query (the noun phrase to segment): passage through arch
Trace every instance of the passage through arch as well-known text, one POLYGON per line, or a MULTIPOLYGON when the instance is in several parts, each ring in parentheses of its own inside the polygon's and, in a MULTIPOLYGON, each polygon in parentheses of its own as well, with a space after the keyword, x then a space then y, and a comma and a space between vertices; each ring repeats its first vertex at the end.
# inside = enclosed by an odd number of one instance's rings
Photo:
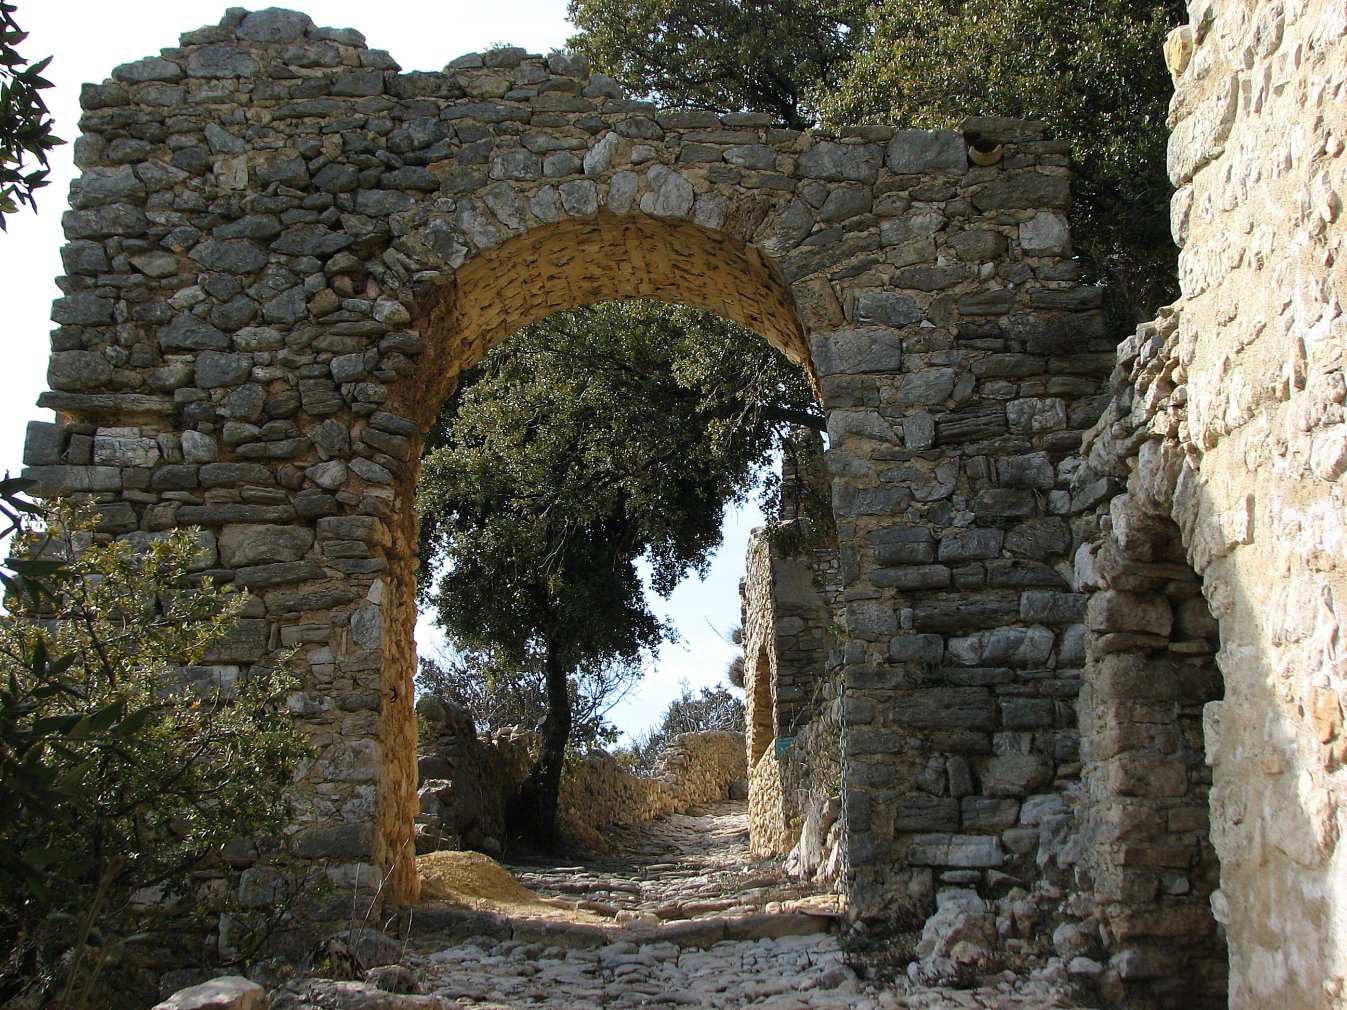
POLYGON ((1072 726, 1054 700, 1075 690, 1079 615, 1061 570, 1073 547, 1071 473, 1065 462, 1094 416, 1111 357, 1095 289, 1078 284, 1064 213, 1070 190, 1062 151, 1033 124, 982 119, 968 128, 1005 146, 996 165, 971 164, 963 133, 865 127, 837 136, 777 129, 763 116, 662 109, 626 98, 575 59, 505 50, 466 57, 436 73, 402 73, 352 34, 319 29, 301 13, 241 11, 86 91, 80 178, 67 217, 67 269, 44 404, 59 420, 31 427, 27 471, 49 492, 85 496, 103 514, 102 536, 199 524, 213 572, 250 596, 243 626, 209 661, 246 669, 296 647, 304 685, 292 704, 320 751, 294 789, 296 815, 287 842, 314 875, 342 885, 388 879, 387 896, 415 897, 409 846, 414 797, 414 721, 411 716, 413 532, 409 497, 422 433, 458 371, 516 328, 555 309, 611 297, 646 296, 707 307, 762 333, 811 371, 828 417, 842 612, 845 884, 856 916, 882 918, 903 902, 929 903, 953 880, 986 893, 1040 879, 1031 797, 1053 797, 1075 774, 1072 726))

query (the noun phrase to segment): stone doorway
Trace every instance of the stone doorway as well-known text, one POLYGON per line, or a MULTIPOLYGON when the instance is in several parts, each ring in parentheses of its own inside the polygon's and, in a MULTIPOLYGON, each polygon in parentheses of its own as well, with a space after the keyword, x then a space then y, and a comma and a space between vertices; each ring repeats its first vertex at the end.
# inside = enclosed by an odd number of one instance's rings
MULTIPOLYGON (((1220 862, 1213 840, 1214 803, 1212 770, 1225 684, 1217 661, 1223 638, 1191 558, 1197 556, 1191 461, 1171 440, 1147 437, 1146 418, 1120 409, 1121 398, 1106 411, 1085 445, 1091 466, 1113 476, 1115 492, 1095 517, 1095 535, 1076 553, 1075 580, 1088 599, 1085 617, 1086 674, 1078 703, 1083 767, 1081 807, 1082 870, 1093 890, 1093 915, 1084 928, 1097 936, 1109 956, 1098 985, 1109 1005, 1141 1008, 1183 1006, 1217 1009, 1227 1006, 1228 960, 1220 862)), ((1114 381, 1139 374, 1138 390, 1151 390, 1151 418, 1162 418, 1172 403, 1165 397, 1163 339, 1174 332, 1172 318, 1144 326, 1120 347, 1114 381)), ((1068 931, 1063 937, 1086 951, 1086 934, 1068 931)))
MULTIPOLYGON (((351 31, 318 28, 302 13, 237 11, 85 91, 81 138, 49 379, 57 423, 32 425, 25 462, 44 492, 82 496, 101 512, 103 537, 200 525, 210 572, 250 595, 244 625, 208 662, 264 670, 281 649, 296 648, 304 685, 292 705, 320 751, 293 790, 296 814, 288 844, 319 878, 380 881, 396 901, 416 896, 408 843, 415 801, 412 654, 414 527, 410 504, 422 434, 460 371, 519 326, 557 309, 609 298, 648 297, 707 307, 765 336, 811 372, 828 416, 840 579, 844 586, 843 879, 864 914, 877 916, 941 876, 1032 883, 1038 826, 1013 824, 1024 798, 1070 774, 1070 729, 1053 699, 1074 681, 1040 674, 1071 665, 1073 612, 1054 606, 1071 542, 1068 458, 1093 417, 1112 346, 1098 311, 1099 291, 1078 284, 1064 211, 1070 195, 1066 151, 1034 124, 979 118, 955 132, 863 127, 830 136, 776 129, 762 116, 659 109, 630 99, 574 58, 506 49, 459 58, 437 73, 406 73, 351 31), (1004 152, 993 166, 969 162, 973 139, 1004 152), (1012 734, 1017 754, 992 754, 1000 733, 1012 734)), ((314 919, 344 915, 315 901, 314 919)))

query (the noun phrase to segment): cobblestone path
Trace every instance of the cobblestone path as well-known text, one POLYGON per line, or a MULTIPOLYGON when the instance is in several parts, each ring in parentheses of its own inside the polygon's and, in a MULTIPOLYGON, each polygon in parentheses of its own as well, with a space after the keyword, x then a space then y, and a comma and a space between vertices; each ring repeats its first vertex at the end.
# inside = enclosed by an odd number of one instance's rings
MULTIPOLYGON (((455 1007, 500 1010, 531 1008, 762 1008, 766 1010, 1037 1010, 1074 1007, 1060 966, 1020 978, 1006 972, 971 990, 933 989, 898 980, 865 979, 836 931, 829 899, 788 883, 772 865, 748 859, 746 805, 726 803, 638 829, 609 833, 613 851, 583 864, 561 867, 511 866, 523 884, 541 894, 614 917, 622 925, 609 931, 560 923, 510 923, 503 936, 499 920, 483 935, 448 938, 426 919, 401 960, 403 977, 415 978, 419 996, 389 997, 377 1010, 450 1010, 455 1007)), ((328 982, 310 990, 300 1002, 340 1010, 365 1010, 348 983, 328 982)))
MULTIPOLYGON (((774 861, 751 861, 748 854, 747 808, 743 802, 725 802, 662 820, 654 824, 610 829, 606 837, 613 850, 580 866, 550 867, 510 864, 510 868, 524 886, 544 896, 577 900, 582 908, 630 921, 655 922, 779 912, 806 907, 822 913, 836 910, 836 898, 786 879, 774 861)), ((829 924, 826 918, 818 924, 823 929, 829 924)))

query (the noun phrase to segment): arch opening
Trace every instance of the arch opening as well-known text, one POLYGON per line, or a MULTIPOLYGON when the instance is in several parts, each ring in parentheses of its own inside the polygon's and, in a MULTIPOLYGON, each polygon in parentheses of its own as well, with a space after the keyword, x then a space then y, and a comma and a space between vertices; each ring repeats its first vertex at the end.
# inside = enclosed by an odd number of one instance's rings
POLYGON ((451 390, 457 375, 481 360, 490 349, 526 325, 558 311, 609 301, 643 298, 708 310, 758 334, 813 376, 806 336, 790 293, 769 262, 754 247, 688 222, 622 217, 602 212, 591 218, 565 220, 529 231, 464 263, 449 277, 429 289, 420 300, 416 317, 419 329, 435 336, 417 368, 426 378, 403 409, 426 428, 451 390))
MULTIPOLYGON (((1089 954, 1103 960, 1104 970, 1096 982, 1110 1006, 1190 1006, 1218 1010, 1227 1004, 1228 957, 1224 923, 1214 909, 1221 904, 1221 864, 1213 841, 1211 725, 1226 690, 1217 660, 1222 638, 1169 501, 1158 502, 1140 488, 1146 483, 1136 479, 1110 504, 1104 534, 1078 566, 1089 601, 1086 613, 1086 673, 1079 698, 1084 799, 1082 833, 1085 869, 1095 889, 1095 924, 1105 949, 1089 954)), ((1142 471, 1169 455, 1147 452, 1142 471)))
MULTIPOLYGON (((483 257, 462 266, 452 278, 428 288, 417 317, 430 346, 417 364, 426 381, 407 383, 408 397, 395 406, 403 415, 419 419, 424 431, 442 403, 452 400, 459 376, 497 346, 507 351, 509 337, 556 312, 607 302, 642 298, 705 309, 744 327, 808 370, 807 344, 788 292, 758 253, 696 226, 602 217, 596 220, 550 226, 505 243, 492 258, 483 257)), ((416 519, 410 504, 422 457, 421 453, 396 492, 397 527, 390 556, 390 578, 401 588, 394 593, 387 631, 391 646, 385 678, 406 684, 416 659, 410 641, 416 610, 405 602, 415 599, 413 551, 417 540, 416 519)), ((413 767, 396 768, 396 757, 390 763, 390 782, 403 797, 402 811, 415 813, 416 772, 413 767)), ((395 724, 409 716, 390 706, 386 712, 387 740, 405 740, 408 735, 395 724)), ((396 815, 392 811, 382 822, 389 830, 396 815)))

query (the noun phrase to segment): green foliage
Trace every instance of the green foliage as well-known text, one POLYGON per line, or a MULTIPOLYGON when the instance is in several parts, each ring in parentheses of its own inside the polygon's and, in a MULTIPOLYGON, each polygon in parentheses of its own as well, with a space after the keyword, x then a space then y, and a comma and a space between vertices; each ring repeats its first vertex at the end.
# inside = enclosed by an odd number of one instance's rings
MULTIPOLYGON (((477 652, 459 656, 421 657, 416 682, 418 691, 457 705, 468 713, 477 729, 492 731, 514 726, 537 727, 544 721, 547 709, 545 674, 541 656, 532 655, 523 668, 504 665, 489 653, 477 652)), ((641 666, 617 661, 608 664, 583 666, 570 673, 568 681, 572 717, 571 746, 580 751, 604 748, 615 743, 620 732, 606 719, 614 706, 624 697, 643 673, 641 666)))
POLYGON ((864 41, 838 87, 817 97, 822 117, 829 124, 881 123, 923 128, 951 127, 970 114, 1044 120, 1051 138, 1069 141, 1075 168, 1073 226, 1077 246, 1092 259, 1099 279, 1109 284, 1115 310, 1136 322, 1176 295, 1176 253, 1169 235, 1168 208, 1170 189, 1165 172, 1167 106, 1173 90, 1161 54, 1168 29, 1184 20, 1184 6, 1177 0, 1096 0, 1067 5, 1054 0, 903 0, 878 5, 864 41))
POLYGON ((646 606, 635 562, 644 557, 650 563, 654 589, 667 595, 689 569, 703 569, 719 540, 722 508, 745 497, 776 442, 771 420, 779 411, 813 412, 811 395, 799 372, 754 335, 705 312, 632 301, 561 313, 526 329, 484 361, 447 406, 424 459, 418 493, 422 543, 422 594, 458 647, 494 651, 502 661, 522 666, 541 639, 571 668, 605 658, 633 659, 660 642, 665 630, 646 606), (437 583, 433 577, 438 563, 446 566, 437 583))
POLYGON ((814 0, 762 3, 745 0, 571 0, 569 14, 581 31, 570 43, 623 85, 668 104, 764 112, 790 126, 878 124, 915 128, 952 127, 969 115, 1042 119, 1052 138, 1069 141, 1076 172, 1073 235, 1090 271, 1086 278, 1107 284, 1110 313, 1123 325, 1133 325, 1176 296, 1176 253, 1169 234, 1168 205, 1170 189, 1165 172, 1166 118, 1172 87, 1161 56, 1167 31, 1187 17, 1181 0, 1096 0, 1073 4, 1050 0, 895 0, 825 4, 814 0))
POLYGON ((632 766, 636 771, 647 774, 653 772, 659 756, 674 737, 686 733, 713 731, 743 732, 745 725, 745 706, 743 700, 724 685, 704 686, 694 694, 689 683, 685 680, 680 683, 680 695, 668 704, 660 723, 638 738, 631 748, 632 766))
POLYGON ((777 122, 799 129, 809 125, 814 115, 809 103, 809 93, 833 87, 852 48, 851 35, 863 25, 868 2, 861 0, 569 0, 568 16, 581 31, 569 43, 635 94, 657 96, 662 103, 728 112, 748 110, 771 114, 777 122))
POLYGON ((21 205, 35 206, 34 192, 48 184, 48 153, 63 142, 52 133, 53 124, 40 92, 53 86, 42 75, 50 62, 50 56, 30 66, 16 49, 27 37, 14 20, 16 5, 0 1, 0 230, 6 229, 6 216, 16 212, 21 205), (30 159, 35 159, 42 167, 34 169, 30 159))
POLYGON ((186 912, 200 903, 191 875, 220 845, 241 834, 279 831, 289 810, 277 783, 287 781, 306 749, 283 704, 293 682, 285 673, 254 669, 232 681, 190 668, 233 625, 242 602, 190 572, 198 545, 191 530, 156 536, 138 553, 129 541, 95 543, 77 516, 46 511, 47 531, 22 521, 32 508, 14 497, 18 481, 0 485, 19 534, 5 581, 8 613, 0 628, 0 1004, 19 993, 69 1006, 82 1004, 101 974, 114 974, 127 945, 174 942, 165 912, 186 912))
POLYGON ((539 821, 549 821, 570 724, 568 680, 580 671, 635 664, 670 634, 646 604, 637 562, 648 563, 654 590, 667 595, 688 570, 703 571, 720 539, 723 508, 745 497, 777 441, 776 429, 789 419, 818 419, 809 390, 798 370, 751 333, 706 312, 628 301, 556 314, 518 334, 471 373, 429 439, 418 490, 423 562, 421 592, 457 651, 485 654, 501 669, 542 669, 548 703, 536 782, 539 821))

